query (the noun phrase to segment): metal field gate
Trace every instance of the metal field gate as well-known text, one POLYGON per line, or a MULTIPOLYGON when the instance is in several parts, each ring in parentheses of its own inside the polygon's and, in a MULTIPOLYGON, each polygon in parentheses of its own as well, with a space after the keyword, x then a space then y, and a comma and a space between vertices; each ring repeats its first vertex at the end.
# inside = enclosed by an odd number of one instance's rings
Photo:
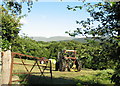
POLYGON ((12 63, 11 61, 11 67, 10 74, 11 72, 10 77, 10 83, 9 81, 10 86, 13 82, 25 81, 28 80, 29 76, 33 74, 39 74, 40 76, 44 76, 44 73, 49 73, 52 80, 52 66, 51 61, 47 59, 44 57, 41 58, 28 55, 25 55, 20 53, 12 52, 11 55, 12 61, 11 59, 12 63), (14 79, 13 78, 14 75, 22 75, 20 74, 25 75, 23 78, 18 80, 14 79), (15 66, 16 68, 17 69, 19 70, 21 67, 20 66, 26 70, 24 71, 14 71, 15 66), (28 61, 33 61, 31 62, 26 62, 25 58, 31 59, 33 59, 28 61), (34 67, 36 67, 38 68, 36 69, 40 71, 32 71, 36 68, 34 67), (14 59, 18 58, 17 59, 17 60, 14 59), (43 63, 44 62, 44 64, 40 64, 43 63), (46 69, 47 71, 48 72, 45 71, 46 69), (18 60, 20 61, 17 61, 18 60))

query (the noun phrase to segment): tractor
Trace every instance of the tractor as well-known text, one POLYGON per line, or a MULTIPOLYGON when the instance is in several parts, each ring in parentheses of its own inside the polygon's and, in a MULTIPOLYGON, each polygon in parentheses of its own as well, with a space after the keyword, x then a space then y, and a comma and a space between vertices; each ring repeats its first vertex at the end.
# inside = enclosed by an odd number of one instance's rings
POLYGON ((76 71, 76 72, 81 70, 81 63, 79 59, 78 58, 77 56, 76 58, 77 51, 75 50, 63 50, 63 51, 58 53, 58 58, 56 64, 56 70, 59 71, 57 70, 62 71, 67 71, 65 70, 70 71, 76 71))

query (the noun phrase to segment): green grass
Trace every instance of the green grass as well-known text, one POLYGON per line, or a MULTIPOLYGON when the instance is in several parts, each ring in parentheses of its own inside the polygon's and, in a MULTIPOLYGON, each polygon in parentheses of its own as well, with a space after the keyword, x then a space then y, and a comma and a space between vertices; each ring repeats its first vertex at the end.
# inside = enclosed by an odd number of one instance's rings
MULTIPOLYGON (((77 80, 81 82, 83 84, 100 84, 98 85, 102 84, 100 85, 105 85, 109 84, 107 85, 114 84, 113 82, 112 84, 110 79, 114 71, 110 69, 106 69, 108 70, 102 70, 97 72, 96 74, 84 75, 79 76, 75 77, 76 82, 77 80)), ((78 83, 79 83, 79 82, 78 81, 78 83)))
MULTIPOLYGON (((83 69, 79 72, 70 72, 64 71, 66 72, 54 71, 53 69, 53 79, 50 78, 50 73, 44 74, 44 76, 40 76, 40 74, 33 74, 29 77, 27 82, 22 82, 22 84, 26 83, 30 85, 33 84, 49 84, 54 85, 58 84, 62 86, 64 85, 67 86, 90 86, 88 85, 92 86, 90 85, 95 86, 105 86, 109 85, 107 86, 114 84, 113 82, 112 84, 110 79, 114 71, 112 69, 102 70, 97 70, 87 69, 83 69)), ((24 72, 26 71, 24 67, 24 66, 22 66, 14 65, 14 72, 24 72)), ((32 64, 35 62, 30 60, 25 60, 26 63, 28 64, 28 63, 32 64)), ((32 72, 39 72, 38 67, 35 67, 32 72)), ((17 58, 15 58, 14 60, 15 62, 19 62, 21 61, 17 58)), ((30 70, 32 66, 26 66, 29 70, 30 70)), ((22 80, 22 77, 25 75, 19 75, 19 76, 22 80)), ((46 70, 46 72, 49 72, 49 70, 46 70)))

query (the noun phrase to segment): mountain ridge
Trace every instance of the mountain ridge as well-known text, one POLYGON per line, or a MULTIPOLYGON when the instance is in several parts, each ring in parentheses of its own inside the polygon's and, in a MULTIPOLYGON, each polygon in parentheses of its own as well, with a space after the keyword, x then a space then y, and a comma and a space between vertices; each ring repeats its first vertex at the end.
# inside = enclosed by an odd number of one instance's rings
MULTIPOLYGON (((87 42, 84 37, 82 38, 68 37, 64 36, 60 36, 46 37, 38 36, 34 37, 36 36, 31 36, 30 38, 36 41, 42 41, 46 42, 55 41, 67 41, 71 40, 78 41, 82 43, 86 43, 87 42)), ((91 37, 88 38, 91 39, 91 37)))
POLYGON ((30 38, 37 41, 47 41, 45 42, 53 41, 57 41, 70 40, 74 39, 74 37, 70 37, 62 36, 55 36, 47 38, 48 37, 40 37, 42 36, 38 37, 33 37, 35 36, 31 37, 30 38))
POLYGON ((78 41, 84 43, 86 42, 85 38, 77 38, 73 37, 59 36, 55 36, 47 38, 48 37, 43 37, 39 36, 35 37, 36 36, 31 36, 30 38, 37 41, 43 41, 47 42, 54 41, 66 41, 73 40, 78 41))
POLYGON ((84 43, 86 42, 85 38, 78 38, 72 37, 60 36, 46 37, 38 36, 34 37, 36 36, 31 36, 30 38, 36 41, 43 41, 47 42, 54 41, 66 41, 73 40, 78 41, 84 43))

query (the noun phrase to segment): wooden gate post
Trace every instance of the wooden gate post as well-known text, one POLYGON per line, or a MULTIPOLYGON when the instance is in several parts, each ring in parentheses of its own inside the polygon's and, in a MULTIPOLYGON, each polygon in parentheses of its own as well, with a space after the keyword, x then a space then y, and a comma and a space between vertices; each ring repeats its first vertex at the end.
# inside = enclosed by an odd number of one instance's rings
POLYGON ((10 75, 11 71, 11 61, 12 63, 11 58, 11 52, 12 51, 8 50, 4 52, 3 51, 2 62, 2 84, 7 84, 5 85, 9 84, 10 80, 10 79, 11 73, 10 75))

